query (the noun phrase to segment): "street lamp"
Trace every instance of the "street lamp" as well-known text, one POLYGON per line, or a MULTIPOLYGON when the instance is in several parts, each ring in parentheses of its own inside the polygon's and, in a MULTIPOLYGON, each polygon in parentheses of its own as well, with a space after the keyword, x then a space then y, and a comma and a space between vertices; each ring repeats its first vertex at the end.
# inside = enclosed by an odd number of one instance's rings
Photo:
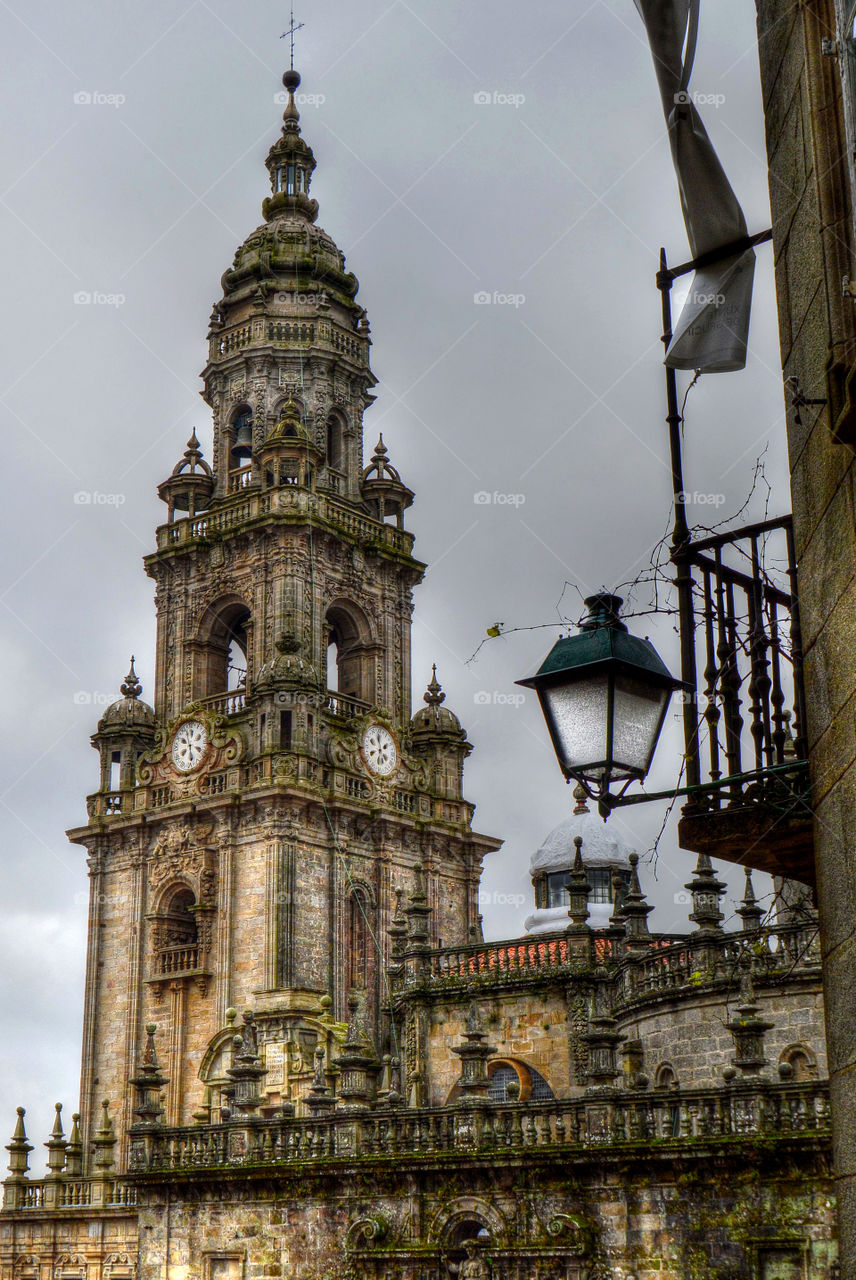
POLYGON ((596 800, 604 817, 633 780, 642 780, 648 772, 672 693, 683 685, 669 673, 650 641, 632 636, 618 616, 622 600, 606 592, 585 599, 588 612, 576 635, 558 640, 534 676, 516 683, 536 691, 558 760, 566 779, 579 782, 591 799, 596 800), (621 784, 617 797, 609 796, 612 783, 621 784))

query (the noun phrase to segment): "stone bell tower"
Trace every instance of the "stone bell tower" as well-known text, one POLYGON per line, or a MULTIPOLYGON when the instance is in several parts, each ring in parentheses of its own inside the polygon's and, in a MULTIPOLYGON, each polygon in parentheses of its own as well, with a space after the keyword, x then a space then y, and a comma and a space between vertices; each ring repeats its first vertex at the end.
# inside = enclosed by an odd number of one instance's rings
POLYGON ((347 1018, 359 1027, 367 1057, 396 1051, 390 1039, 387 931, 402 899, 421 904, 431 946, 464 944, 480 936, 477 894, 482 858, 500 843, 471 831, 472 807, 462 796, 462 767, 471 746, 433 676, 419 713, 411 719, 410 631, 413 588, 423 577, 403 517, 413 498, 380 441, 367 467, 363 463, 363 412, 373 401, 369 325, 341 251, 316 222, 318 204, 308 195, 315 157, 301 135, 294 95, 300 76, 288 71, 283 130, 266 159, 273 193, 263 202, 264 222, 239 247, 211 316, 203 395, 213 414, 214 458, 206 463, 195 435, 170 476, 158 488, 168 512, 145 566, 156 585, 157 647, 154 707, 146 706, 133 668, 92 738, 101 758, 100 787, 88 800, 89 824, 69 834, 88 851, 92 885, 81 1094, 85 1150, 89 1150, 103 1098, 113 1099, 116 1132, 123 1135, 135 1119, 133 1088, 151 1024, 156 1024, 165 1121, 178 1125, 221 1115, 234 1097, 236 1011, 253 1010, 265 1105, 303 1108, 311 1087, 336 1089, 347 1018))

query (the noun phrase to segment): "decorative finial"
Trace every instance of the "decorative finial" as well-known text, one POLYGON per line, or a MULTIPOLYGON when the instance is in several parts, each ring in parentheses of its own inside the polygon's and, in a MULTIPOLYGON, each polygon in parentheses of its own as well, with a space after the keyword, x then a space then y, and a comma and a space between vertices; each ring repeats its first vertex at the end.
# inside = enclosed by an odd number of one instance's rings
POLYGON ((581 784, 578 783, 573 792, 573 795, 576 802, 573 812, 575 816, 586 814, 590 812, 587 803, 587 794, 581 784))
POLYGON ((429 706, 438 706, 444 701, 446 696, 441 687, 437 679, 436 664, 432 664, 432 676, 427 688, 426 692, 423 696, 423 701, 429 706))
POLYGON ((16 1124, 11 1142, 5 1148, 11 1154, 8 1167, 11 1177, 6 1182, 20 1183, 26 1180, 29 1168, 28 1161, 28 1156, 34 1148, 28 1141, 24 1123, 25 1111, 23 1107, 18 1107, 16 1124))
POLYGON ((588 900, 592 890, 582 857, 583 838, 577 835, 574 839, 575 854, 573 865, 568 882, 569 905, 568 910, 569 923, 566 927, 566 932, 580 936, 587 936, 591 931, 587 923, 589 915, 588 900))
POLYGON ((628 949, 647 949, 650 944, 650 935, 646 918, 654 908, 647 901, 641 889, 638 872, 639 857, 635 851, 629 854, 631 870, 630 884, 623 903, 622 910, 625 922, 626 937, 628 949))
POLYGON ((719 901, 726 888, 725 884, 717 879, 712 867, 709 855, 700 852, 693 880, 685 885, 692 895, 693 910, 688 917, 697 925, 697 934, 708 935, 721 933, 723 916, 719 908, 719 901))
POLYGON ((157 1024, 149 1023, 145 1027, 147 1038, 142 1057, 142 1065, 156 1068, 159 1066, 157 1058, 157 1054, 154 1037, 157 1031, 157 1024))
POLYGON ((299 653, 302 647, 301 640, 290 629, 282 632, 275 642, 275 647, 282 655, 299 653))
POLYGON ((138 679, 134 665, 135 659, 132 654, 131 658, 129 671, 123 683, 120 688, 121 693, 127 698, 138 699, 142 692, 142 686, 138 679))

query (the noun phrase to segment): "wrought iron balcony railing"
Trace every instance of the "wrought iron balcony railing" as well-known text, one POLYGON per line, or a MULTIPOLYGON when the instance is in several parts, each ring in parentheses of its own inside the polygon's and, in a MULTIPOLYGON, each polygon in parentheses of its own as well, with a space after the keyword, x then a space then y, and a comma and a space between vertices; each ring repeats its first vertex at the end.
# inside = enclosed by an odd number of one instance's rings
POLYGON ((684 694, 685 757, 688 800, 678 832, 682 847, 798 878, 813 880, 804 686, 792 519, 787 515, 725 533, 686 541, 672 549, 680 580, 684 576, 681 629, 692 637, 693 651, 685 654, 689 688, 684 694))

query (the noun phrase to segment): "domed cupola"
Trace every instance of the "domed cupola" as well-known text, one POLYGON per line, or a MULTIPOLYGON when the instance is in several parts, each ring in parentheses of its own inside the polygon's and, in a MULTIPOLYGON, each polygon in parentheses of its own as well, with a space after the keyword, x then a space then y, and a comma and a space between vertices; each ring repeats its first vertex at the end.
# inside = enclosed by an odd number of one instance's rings
POLYGON ((453 712, 443 705, 446 696, 437 679, 435 666, 433 666, 431 679, 423 696, 425 706, 416 712, 411 721, 410 738, 413 754, 424 759, 432 774, 432 789, 440 796, 457 799, 462 796, 463 762, 473 749, 459 720, 453 712))
POLYGON ((169 477, 158 486, 158 495, 168 506, 168 519, 171 524, 177 511, 186 512, 192 518, 197 514, 207 509, 215 487, 215 480, 210 466, 204 459, 194 430, 183 456, 176 465, 169 477))
POLYGON ((587 877, 592 890, 588 903, 590 926, 595 929, 607 928, 614 909, 614 877, 620 878, 623 888, 621 898, 630 886, 632 848, 617 835, 612 825, 604 823, 597 814, 590 811, 581 787, 573 792, 577 802, 573 814, 550 832, 530 861, 530 872, 535 892, 536 909, 524 922, 525 931, 532 934, 561 930, 568 924, 568 886, 575 855, 574 838, 582 837, 581 848, 587 877))
POLYGON ((437 680, 436 665, 432 665, 432 677, 423 696, 424 706, 415 713, 411 721, 411 734, 414 744, 422 744, 439 739, 449 739, 465 741, 466 735, 457 716, 448 708, 443 705, 447 696, 437 680))
POLYGON ((157 721, 153 708, 141 700, 142 687, 136 674, 132 655, 129 671, 120 689, 122 697, 108 707, 99 721, 97 731, 90 740, 101 756, 101 790, 114 791, 135 785, 137 758, 154 744, 157 721))
POLYGON ((282 416, 272 429, 258 452, 262 474, 263 486, 267 488, 290 485, 312 488, 317 466, 323 455, 322 450, 315 444, 300 417, 299 406, 291 399, 282 409, 282 416))
POLYGON ((402 481, 399 472, 388 460, 388 452, 381 434, 369 465, 363 472, 361 492, 364 503, 374 518, 382 522, 395 523, 399 528, 403 528, 403 512, 413 504, 414 494, 402 481))

